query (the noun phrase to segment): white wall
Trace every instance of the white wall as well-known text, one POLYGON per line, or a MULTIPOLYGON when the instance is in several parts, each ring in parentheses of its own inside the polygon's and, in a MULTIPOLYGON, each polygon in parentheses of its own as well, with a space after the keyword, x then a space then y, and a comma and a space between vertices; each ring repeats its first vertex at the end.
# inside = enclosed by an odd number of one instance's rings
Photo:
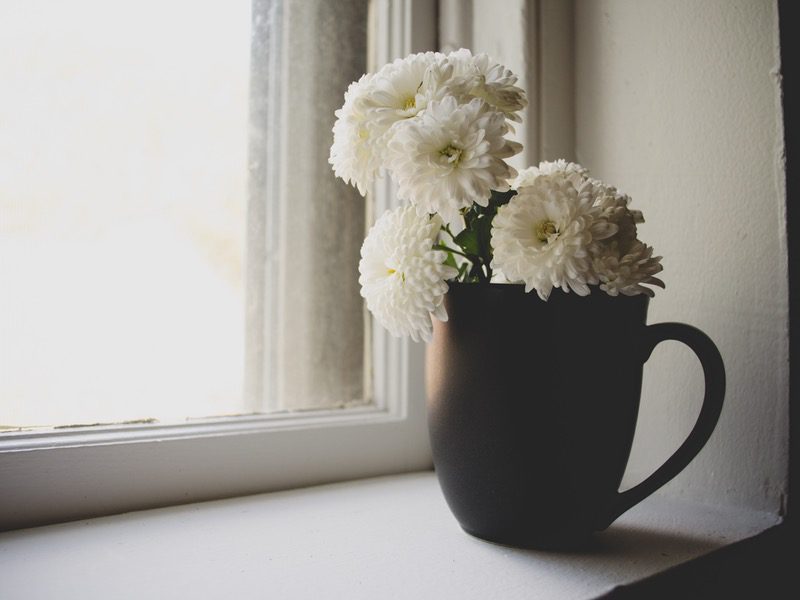
MULTIPOLYGON (((666 289, 651 302, 650 322, 683 321, 699 327, 715 340, 725 360, 729 389, 717 432, 692 465, 664 489, 667 493, 697 500, 778 511, 787 488, 788 436, 788 298, 782 120, 780 96, 777 8, 774 2, 746 0, 577 0, 575 7, 576 157, 597 176, 629 193, 648 219, 639 234, 664 257, 666 289)), ((696 417, 702 387, 699 366, 688 350, 673 342, 658 347, 646 369, 642 413, 629 471, 637 480, 651 471, 677 447, 696 417)))

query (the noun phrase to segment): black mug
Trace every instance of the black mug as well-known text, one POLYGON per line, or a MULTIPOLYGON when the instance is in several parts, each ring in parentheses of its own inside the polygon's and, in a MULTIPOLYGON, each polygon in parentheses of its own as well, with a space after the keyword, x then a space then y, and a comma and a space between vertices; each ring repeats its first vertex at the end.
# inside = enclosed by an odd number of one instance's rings
POLYGON ((597 288, 585 298, 555 290, 546 303, 519 285, 454 283, 444 298, 449 321, 434 321, 434 337, 427 350, 428 421, 436 473, 449 506, 465 532, 484 539, 514 546, 540 548, 569 548, 583 543, 593 532, 605 529, 620 515, 676 476, 706 444, 719 418, 725 391, 724 363, 714 343, 698 329, 677 322, 646 326, 648 296, 611 297, 597 288), (659 341, 676 340, 688 345, 699 357, 705 375, 705 395, 700 415, 688 438, 660 468, 638 485, 622 493, 618 491, 631 449, 640 399, 643 365, 659 341))

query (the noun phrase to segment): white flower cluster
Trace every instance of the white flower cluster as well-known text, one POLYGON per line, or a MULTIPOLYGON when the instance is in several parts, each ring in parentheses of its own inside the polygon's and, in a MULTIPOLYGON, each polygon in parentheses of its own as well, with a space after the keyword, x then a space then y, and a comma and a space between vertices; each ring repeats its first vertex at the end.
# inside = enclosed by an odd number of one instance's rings
POLYGON ((361 260, 359 265, 361 292, 366 301, 368 308, 383 325, 395 336, 410 335, 416 342, 420 339, 429 341, 432 334, 431 314, 442 321, 448 320, 443 304, 443 296, 449 290, 445 280, 456 276, 457 270, 445 265, 446 252, 433 248, 442 224, 441 218, 437 216, 419 215, 414 207, 407 205, 384 213, 371 229, 361 249, 361 260))
POLYGON ((446 280, 458 274, 456 270, 443 264, 448 254, 434 248, 443 219, 451 223, 460 218, 460 210, 477 203, 486 207, 492 190, 506 190, 517 172, 504 161, 521 150, 521 145, 505 138, 512 129, 507 121, 521 121, 518 113, 527 104, 524 91, 516 86, 517 76, 485 55, 474 56, 464 49, 448 54, 425 52, 399 59, 349 85, 343 107, 337 110, 329 161, 337 175, 365 194, 381 170, 389 171, 398 184, 398 196, 411 204, 380 216, 365 240, 359 267, 361 287, 369 309, 391 333, 429 340, 432 331, 431 315, 446 321, 442 299, 447 290, 446 280))
POLYGON ((485 54, 473 56, 469 50, 463 49, 449 54, 430 52, 415 54, 388 64, 374 74, 365 75, 346 90, 344 106, 337 111, 329 160, 337 176, 354 185, 364 195, 382 169, 388 170, 398 183, 400 199, 409 201, 422 214, 438 213, 447 223, 458 219, 460 210, 476 203, 486 207, 491 190, 506 190, 517 172, 503 160, 519 152, 523 146, 505 138, 511 129, 508 120, 520 121, 518 113, 527 103, 524 91, 516 86, 517 77, 503 66, 492 62, 485 54))
POLYGON ((354 186, 364 195, 383 171, 395 178, 402 206, 384 213, 370 230, 362 246, 359 267, 361 292, 371 313, 393 334, 428 341, 432 334, 432 317, 447 321, 443 300, 450 279, 474 282, 505 280, 524 283, 526 292, 534 290, 546 301, 555 287, 584 296, 595 286, 612 296, 654 293, 649 286, 665 286, 655 275, 662 270, 661 259, 637 237, 637 224, 644 222, 641 212, 628 209, 629 197, 591 177, 585 167, 564 161, 546 162, 518 173, 505 161, 523 148, 507 138, 527 101, 514 73, 484 56, 463 49, 449 54, 426 52, 399 59, 351 84, 336 115, 329 161, 336 175, 354 186), (439 236, 443 229, 449 237, 446 244, 439 236))
POLYGON ((524 282, 527 293, 534 289, 543 300, 547 300, 554 287, 584 295, 590 294, 589 285, 597 285, 610 296, 643 294, 653 296, 653 290, 644 285, 665 286, 655 275, 662 270, 661 257, 652 257, 653 249, 638 240, 636 224, 643 222, 642 213, 628 209, 630 198, 615 189, 589 177, 588 171, 579 165, 562 161, 546 162, 523 171, 513 183, 518 192, 507 204, 499 208, 492 227, 493 267, 501 271, 509 280, 524 282))

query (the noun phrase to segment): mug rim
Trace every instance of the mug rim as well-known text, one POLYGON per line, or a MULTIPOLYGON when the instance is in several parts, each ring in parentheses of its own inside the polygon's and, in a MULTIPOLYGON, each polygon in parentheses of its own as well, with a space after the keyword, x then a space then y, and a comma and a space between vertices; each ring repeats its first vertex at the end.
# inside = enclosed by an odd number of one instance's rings
POLYGON ((628 304, 634 307, 643 304, 647 307, 651 297, 644 293, 629 296, 621 294, 613 297, 600 289, 599 285, 589 285, 591 292, 586 296, 581 296, 574 292, 566 291, 554 287, 547 301, 541 299, 534 289, 526 293, 524 284, 516 283, 482 282, 469 283, 465 282, 447 282, 448 290, 445 297, 455 290, 457 295, 462 294, 469 294, 488 293, 494 295, 508 295, 517 296, 522 295, 530 298, 531 302, 545 304, 556 304, 582 302, 586 304, 628 304))

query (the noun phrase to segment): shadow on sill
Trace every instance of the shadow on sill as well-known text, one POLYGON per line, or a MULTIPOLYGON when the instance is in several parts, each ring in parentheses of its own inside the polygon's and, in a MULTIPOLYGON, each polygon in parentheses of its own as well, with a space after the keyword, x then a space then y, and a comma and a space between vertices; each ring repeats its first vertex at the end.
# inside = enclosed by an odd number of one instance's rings
POLYGON ((698 598, 708 599, 727 598, 767 598, 772 599, 800 597, 800 578, 798 574, 796 561, 791 558, 798 556, 797 527, 784 523, 753 537, 712 552, 704 557, 677 566, 633 584, 619 586, 599 598, 604 600, 698 598))
POLYGON ((642 548, 653 547, 658 547, 662 556, 677 555, 702 555, 710 553, 719 548, 720 544, 711 540, 707 536, 690 538, 683 534, 674 534, 662 531, 654 531, 649 528, 640 528, 623 524, 618 524, 595 536, 593 543, 592 551, 598 555, 621 556, 636 556, 641 554, 642 548))

